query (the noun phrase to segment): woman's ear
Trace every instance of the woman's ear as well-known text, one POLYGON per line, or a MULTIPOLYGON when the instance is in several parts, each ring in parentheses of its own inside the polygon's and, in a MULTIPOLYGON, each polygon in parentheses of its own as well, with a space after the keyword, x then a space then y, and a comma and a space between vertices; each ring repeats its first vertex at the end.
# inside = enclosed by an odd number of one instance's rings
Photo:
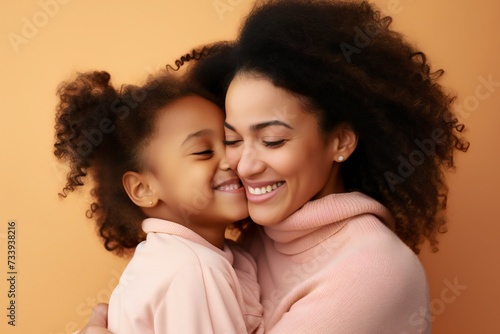
POLYGON ((358 137, 355 131, 349 124, 343 123, 336 128, 332 133, 330 138, 332 146, 332 158, 334 161, 341 162, 345 161, 354 151, 357 145, 358 141, 358 137))
POLYGON ((122 181, 123 186, 129 197, 137 206, 145 208, 149 208, 153 207, 157 204, 158 200, 156 192, 152 188, 147 176, 133 171, 129 171, 123 174, 122 181))

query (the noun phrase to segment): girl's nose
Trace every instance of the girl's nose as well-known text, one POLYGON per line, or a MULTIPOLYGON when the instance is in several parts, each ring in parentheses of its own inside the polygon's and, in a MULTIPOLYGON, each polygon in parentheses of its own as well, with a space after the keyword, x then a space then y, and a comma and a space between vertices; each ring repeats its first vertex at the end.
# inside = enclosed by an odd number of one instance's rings
POLYGON ((220 160, 219 167, 222 170, 227 170, 231 169, 231 168, 228 162, 226 157, 225 156, 220 160))

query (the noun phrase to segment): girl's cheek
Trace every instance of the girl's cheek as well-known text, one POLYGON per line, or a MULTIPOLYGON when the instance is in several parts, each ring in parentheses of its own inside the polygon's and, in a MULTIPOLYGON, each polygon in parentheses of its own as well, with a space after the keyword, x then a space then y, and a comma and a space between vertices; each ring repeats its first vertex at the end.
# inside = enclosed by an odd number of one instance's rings
POLYGON ((237 171, 237 166, 241 157, 241 154, 238 152, 241 151, 235 148, 227 147, 226 148, 226 158, 228 163, 230 167, 233 171, 237 171))

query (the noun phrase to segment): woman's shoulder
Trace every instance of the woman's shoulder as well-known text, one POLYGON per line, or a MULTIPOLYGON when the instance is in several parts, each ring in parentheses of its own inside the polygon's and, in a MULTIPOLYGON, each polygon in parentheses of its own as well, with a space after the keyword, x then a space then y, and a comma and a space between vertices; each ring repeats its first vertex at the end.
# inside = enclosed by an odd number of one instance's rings
POLYGON ((401 279, 406 279, 426 285, 425 271, 417 255, 390 229, 376 217, 372 215, 363 215, 349 221, 340 233, 341 245, 343 249, 342 258, 343 267, 352 267, 356 272, 371 275, 386 276, 395 275, 401 279))

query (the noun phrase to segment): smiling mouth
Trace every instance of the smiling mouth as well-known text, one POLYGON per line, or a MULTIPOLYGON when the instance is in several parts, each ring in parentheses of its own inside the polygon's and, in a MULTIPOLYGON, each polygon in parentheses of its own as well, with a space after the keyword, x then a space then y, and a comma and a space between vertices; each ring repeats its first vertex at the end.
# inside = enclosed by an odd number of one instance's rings
POLYGON ((242 187, 243 186, 240 180, 238 179, 232 179, 223 182, 214 187, 215 190, 226 191, 236 190, 242 187))
POLYGON ((249 186, 247 186, 248 190, 249 193, 253 195, 263 195, 271 192, 275 190, 284 184, 284 182, 280 181, 276 182, 276 183, 269 185, 266 186, 253 188, 249 186))

